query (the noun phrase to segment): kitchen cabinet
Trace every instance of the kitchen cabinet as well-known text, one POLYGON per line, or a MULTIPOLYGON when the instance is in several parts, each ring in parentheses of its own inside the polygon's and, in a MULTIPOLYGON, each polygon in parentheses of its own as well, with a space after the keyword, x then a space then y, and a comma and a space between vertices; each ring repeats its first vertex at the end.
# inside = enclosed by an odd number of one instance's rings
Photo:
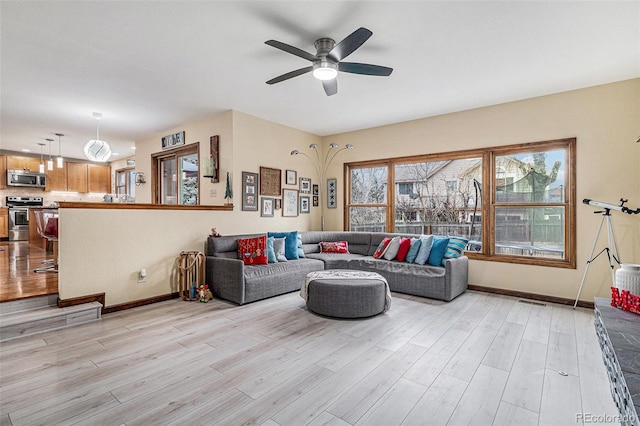
POLYGON ((95 193, 111 193, 111 170, 110 166, 93 164, 88 164, 88 191, 95 193))
POLYGON ((67 190, 74 192, 80 192, 84 193, 88 192, 88 168, 86 163, 76 163, 68 162, 67 165, 67 190))
POLYGON ((33 171, 37 172, 39 170, 40 160, 39 158, 30 157, 12 156, 7 156, 7 169, 14 170, 26 170, 33 171))
POLYGON ((67 167, 68 163, 66 161, 61 169, 56 166, 58 165, 54 165, 54 169, 50 171, 46 169, 46 191, 68 191, 67 176, 67 167))
POLYGON ((0 208, 0 238, 8 238, 8 209, 6 208, 0 208))
POLYGON ((0 155, 0 189, 6 189, 7 187, 6 182, 7 184, 7 156, 5 155, 0 155))

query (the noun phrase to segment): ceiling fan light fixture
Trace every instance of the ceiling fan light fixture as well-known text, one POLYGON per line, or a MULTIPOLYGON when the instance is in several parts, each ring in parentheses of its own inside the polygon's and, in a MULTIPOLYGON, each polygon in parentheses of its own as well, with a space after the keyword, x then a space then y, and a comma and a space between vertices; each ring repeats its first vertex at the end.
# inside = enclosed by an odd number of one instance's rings
POLYGON ((328 62, 330 61, 322 61, 318 62, 313 65, 313 76, 317 79, 322 81, 331 80, 336 78, 338 73, 338 67, 336 63, 328 62))

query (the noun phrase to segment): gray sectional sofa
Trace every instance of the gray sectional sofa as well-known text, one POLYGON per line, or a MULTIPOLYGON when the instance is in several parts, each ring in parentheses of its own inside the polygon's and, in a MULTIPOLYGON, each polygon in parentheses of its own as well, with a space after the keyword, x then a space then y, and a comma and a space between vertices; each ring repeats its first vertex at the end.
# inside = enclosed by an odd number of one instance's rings
POLYGON ((352 269, 376 272, 386 278, 392 291, 447 301, 450 301, 465 291, 468 283, 468 258, 464 256, 447 260, 444 267, 427 265, 421 265, 373 258, 373 254, 383 238, 396 236, 417 237, 417 235, 362 232, 347 232, 312 231, 300 232, 305 258, 264 265, 245 265, 238 257, 237 239, 256 237, 264 234, 252 234, 217 237, 208 237, 206 247, 206 282, 211 288, 215 296, 240 304, 247 303, 298 290, 309 272, 328 269, 352 269), (349 254, 320 253, 319 241, 342 241, 348 241, 349 254))

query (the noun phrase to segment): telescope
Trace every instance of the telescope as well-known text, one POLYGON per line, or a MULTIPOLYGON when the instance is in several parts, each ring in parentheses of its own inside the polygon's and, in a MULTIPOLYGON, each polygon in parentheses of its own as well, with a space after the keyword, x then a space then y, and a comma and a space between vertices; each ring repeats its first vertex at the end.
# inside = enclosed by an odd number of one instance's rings
POLYGON ((619 205, 610 204, 589 199, 583 199, 583 203, 594 206, 603 208, 606 210, 613 210, 618 211, 623 213, 634 214, 640 214, 640 208, 633 210, 623 205, 629 200, 621 197, 619 205))

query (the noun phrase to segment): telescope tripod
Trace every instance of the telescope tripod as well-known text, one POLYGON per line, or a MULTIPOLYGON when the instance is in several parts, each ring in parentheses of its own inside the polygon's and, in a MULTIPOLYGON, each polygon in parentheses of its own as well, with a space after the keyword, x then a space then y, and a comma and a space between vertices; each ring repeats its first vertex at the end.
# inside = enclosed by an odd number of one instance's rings
POLYGON ((578 303, 578 302, 590 264, 606 251, 611 270, 612 282, 613 286, 615 286, 615 274, 613 260, 620 264, 620 257, 618 252, 618 248, 612 223, 611 218, 611 213, 609 208, 605 208, 605 211, 596 211, 595 214, 602 213, 602 218, 594 242, 581 282, 578 293, 575 300, 573 308, 575 309, 578 303), (607 224, 607 239, 608 245, 603 249, 594 257, 594 254, 596 247, 605 219, 607 224), (611 249, 612 241, 615 254, 613 254, 611 249))

